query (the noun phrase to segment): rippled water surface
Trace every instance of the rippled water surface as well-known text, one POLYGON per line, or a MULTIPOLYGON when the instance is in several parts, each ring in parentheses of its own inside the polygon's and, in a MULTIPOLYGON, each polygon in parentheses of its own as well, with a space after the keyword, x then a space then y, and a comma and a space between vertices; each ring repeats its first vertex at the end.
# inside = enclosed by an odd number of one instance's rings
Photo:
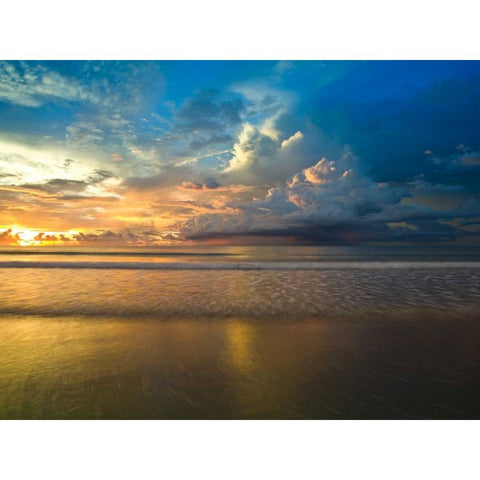
POLYGON ((47 253, 43 250, 0 250, 0 418, 480 418, 480 257, 476 249, 363 248, 208 248, 107 251, 82 250, 47 253))

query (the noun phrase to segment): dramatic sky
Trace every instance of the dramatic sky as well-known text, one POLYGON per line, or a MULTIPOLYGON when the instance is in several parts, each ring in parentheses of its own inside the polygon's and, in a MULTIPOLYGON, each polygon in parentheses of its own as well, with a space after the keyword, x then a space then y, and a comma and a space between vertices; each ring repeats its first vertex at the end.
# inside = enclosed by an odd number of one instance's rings
POLYGON ((480 226, 480 62, 350 62, 244 61, 114 62, 34 62, 0 62, 0 245, 97 244, 163 245, 180 242, 233 243, 280 243, 359 244, 373 242, 451 242, 476 245, 480 226))

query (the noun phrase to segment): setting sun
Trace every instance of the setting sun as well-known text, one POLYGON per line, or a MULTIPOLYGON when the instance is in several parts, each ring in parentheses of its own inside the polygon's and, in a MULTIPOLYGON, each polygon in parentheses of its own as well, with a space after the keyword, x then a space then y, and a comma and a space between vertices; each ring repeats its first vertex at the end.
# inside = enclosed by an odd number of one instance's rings
POLYGON ((0 226, 0 245, 9 246, 14 246, 37 247, 53 245, 63 245, 78 241, 79 232, 71 230, 67 231, 49 231, 25 228, 20 226, 15 225, 13 226, 0 226))

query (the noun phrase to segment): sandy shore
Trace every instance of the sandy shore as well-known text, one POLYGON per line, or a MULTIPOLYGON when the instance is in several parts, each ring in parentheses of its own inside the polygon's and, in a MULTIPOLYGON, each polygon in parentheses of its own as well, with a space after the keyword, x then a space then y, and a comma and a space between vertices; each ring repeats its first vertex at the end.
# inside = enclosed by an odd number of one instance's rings
POLYGON ((480 418, 480 322, 471 319, 399 320, 360 322, 341 321, 261 322, 234 320, 123 320, 77 318, 13 317, 5 316, 0 319, 2 349, 0 353, 0 419, 290 419, 415 419, 480 418))

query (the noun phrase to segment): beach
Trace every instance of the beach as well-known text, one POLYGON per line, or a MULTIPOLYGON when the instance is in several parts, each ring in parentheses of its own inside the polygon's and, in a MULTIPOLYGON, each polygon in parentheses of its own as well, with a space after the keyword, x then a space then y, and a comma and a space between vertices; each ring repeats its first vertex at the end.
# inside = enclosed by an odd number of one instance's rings
POLYGON ((417 250, 306 248, 291 249, 224 249, 164 251, 22 253, 8 251, 0 255, 0 365, 0 419, 478 419, 480 416, 480 321, 480 266, 472 252, 429 252, 417 250))

